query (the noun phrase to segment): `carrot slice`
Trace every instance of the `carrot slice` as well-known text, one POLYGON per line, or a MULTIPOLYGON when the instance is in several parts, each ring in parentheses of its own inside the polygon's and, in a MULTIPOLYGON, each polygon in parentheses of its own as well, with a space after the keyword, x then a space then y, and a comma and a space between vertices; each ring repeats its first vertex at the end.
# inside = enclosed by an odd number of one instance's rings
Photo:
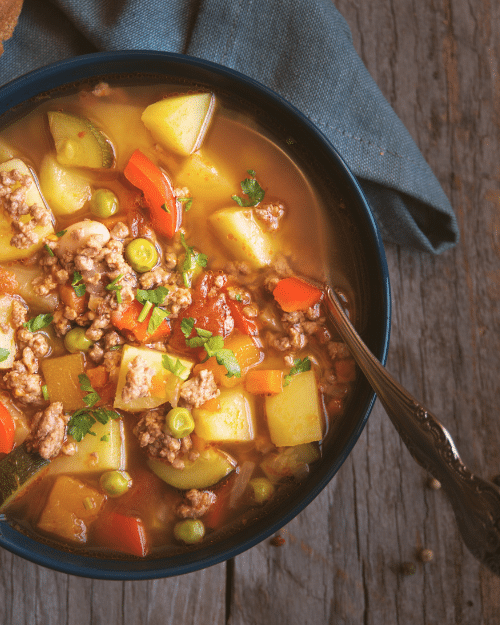
POLYGON ((273 296, 277 302, 285 312, 304 311, 322 300, 323 294, 321 290, 313 286, 307 282, 297 277, 288 277, 279 281, 273 292, 273 296))
POLYGON ((139 323, 138 318, 143 308, 143 304, 135 300, 121 313, 114 312, 111 316, 111 320, 114 326, 120 330, 127 330, 134 334, 137 341, 141 343, 155 342, 163 339, 169 336, 171 331, 170 325, 167 319, 163 319, 159 326, 152 333, 148 331, 148 326, 154 309, 151 310, 143 321, 139 323))
POLYGON ((10 453, 14 446, 15 424, 12 417, 5 406, 0 402, 0 453, 10 453))
POLYGON ((283 389, 283 370, 272 370, 260 369, 258 370, 252 370, 248 371, 245 381, 246 390, 252 394, 263 394, 268 395, 280 393, 283 389))
POLYGON ((139 150, 135 150, 127 164, 124 170, 124 175, 131 184, 141 189, 144 195, 144 199, 149 209, 151 220, 156 231, 170 238, 179 230, 182 218, 182 210, 178 209, 177 203, 170 180, 158 167, 139 150))

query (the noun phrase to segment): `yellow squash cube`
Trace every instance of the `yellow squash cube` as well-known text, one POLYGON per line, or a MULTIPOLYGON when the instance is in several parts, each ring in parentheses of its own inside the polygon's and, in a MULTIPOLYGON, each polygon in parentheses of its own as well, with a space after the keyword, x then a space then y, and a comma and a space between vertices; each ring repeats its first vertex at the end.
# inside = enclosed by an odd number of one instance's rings
POLYGON ((284 387, 283 391, 277 395, 265 397, 265 407, 271 440, 277 446, 292 446, 322 440, 323 418, 319 400, 317 385, 314 372, 311 370, 291 376, 289 385, 284 387))

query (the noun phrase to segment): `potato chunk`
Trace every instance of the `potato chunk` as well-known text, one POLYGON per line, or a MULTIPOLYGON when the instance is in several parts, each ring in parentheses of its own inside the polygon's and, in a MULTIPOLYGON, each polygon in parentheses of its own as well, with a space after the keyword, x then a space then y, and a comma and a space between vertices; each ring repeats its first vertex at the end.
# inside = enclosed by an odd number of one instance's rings
MULTIPOLYGON (((39 225, 34 228, 34 233, 38 236, 38 241, 29 247, 21 249, 11 245, 10 242, 14 233, 11 226, 12 221, 9 215, 3 209, 1 199, 0 201, 0 237, 0 262, 17 260, 29 257, 35 252, 43 247, 45 238, 49 235, 54 233, 52 222, 50 222, 46 225, 39 225)), ((0 171, 5 172, 9 172, 16 169, 20 174, 29 176, 31 180, 31 184, 27 190, 25 198, 27 205, 30 207, 36 204, 40 206, 45 206, 45 203, 41 196, 34 176, 26 164, 21 160, 16 158, 7 161, 0 164, 0 171)), ((27 222, 31 219, 31 215, 25 215, 21 217, 21 221, 27 222)))
POLYGON ((144 347, 125 345, 123 349, 123 353, 119 373, 117 389, 114 403, 114 407, 132 412, 139 412, 153 408, 177 398, 182 380, 187 379, 194 363, 184 358, 178 358, 183 369, 178 377, 163 366, 163 356, 167 355, 172 363, 176 363, 178 357, 144 347), (155 370, 148 396, 127 400, 123 400, 123 390, 126 384, 129 365, 137 356, 141 356, 147 363, 148 367, 155 370))
POLYGON ((48 154, 42 161, 39 174, 40 182, 40 186, 47 202, 55 214, 59 216, 72 214, 82 209, 84 205, 91 197, 91 187, 88 179, 77 170, 60 165, 52 154, 48 154))
POLYGON ((271 440, 277 446, 293 446, 321 440, 323 419, 319 401, 317 385, 314 372, 311 370, 291 376, 289 385, 284 387, 283 391, 277 395, 265 397, 265 405, 271 440))
POLYGON ((172 96, 164 99, 150 105, 145 109, 141 117, 142 121, 151 133, 156 141, 166 149, 185 156, 190 154, 201 145, 213 113, 215 101, 215 96, 211 93, 203 93, 172 96))
POLYGON ((80 387, 78 376, 85 373, 84 367, 83 354, 81 352, 77 353, 43 360, 41 364, 42 371, 47 387, 48 394, 51 402, 62 402, 65 411, 70 411, 84 407, 83 397, 85 394, 80 387))
POLYGON ((8 295, 2 295, 0 298, 0 326, 2 330, 0 333, 0 347, 2 351, 0 355, 3 359, 0 363, 0 369, 8 369, 12 367, 16 353, 15 331, 11 324, 12 304, 14 298, 8 295))
POLYGON ((210 216, 209 220, 220 240, 236 260, 247 261, 255 270, 270 264, 275 252, 273 244, 268 233, 264 231, 257 221, 251 208, 231 208, 218 210, 210 216))
POLYGON ((229 442, 243 442, 253 440, 255 435, 255 398, 240 387, 233 389, 223 389, 218 398, 220 408, 214 411, 205 409, 202 407, 193 409, 192 413, 195 421, 195 433, 206 441, 229 442))
POLYGON ((39 529, 74 543, 86 543, 89 525, 96 518, 106 498, 103 493, 79 480, 68 475, 61 475, 56 480, 49 495, 47 502, 42 512, 38 525, 39 529))

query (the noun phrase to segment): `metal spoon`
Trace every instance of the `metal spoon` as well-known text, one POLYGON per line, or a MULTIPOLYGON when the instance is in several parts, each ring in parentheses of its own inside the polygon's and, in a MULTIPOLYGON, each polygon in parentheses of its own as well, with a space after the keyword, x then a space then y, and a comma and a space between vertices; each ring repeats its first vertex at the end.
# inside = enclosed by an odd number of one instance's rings
POLYGON ((373 355, 357 333, 346 315, 338 298, 329 285, 324 290, 326 303, 330 317, 340 335, 350 349, 352 355, 378 397, 395 427, 414 459, 435 478, 440 482, 451 503, 460 532, 466 545, 473 555, 495 573, 500 575, 500 493, 494 485, 474 475, 463 463, 449 433, 434 416, 396 381, 373 355))

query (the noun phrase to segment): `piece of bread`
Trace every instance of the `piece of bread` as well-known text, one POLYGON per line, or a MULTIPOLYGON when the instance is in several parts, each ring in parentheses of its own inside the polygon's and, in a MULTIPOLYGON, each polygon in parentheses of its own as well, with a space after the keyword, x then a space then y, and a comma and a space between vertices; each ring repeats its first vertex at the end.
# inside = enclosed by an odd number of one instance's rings
POLYGON ((11 37, 18 20, 19 15, 21 11, 23 0, 0 0, 0 56, 3 52, 3 42, 11 37))

